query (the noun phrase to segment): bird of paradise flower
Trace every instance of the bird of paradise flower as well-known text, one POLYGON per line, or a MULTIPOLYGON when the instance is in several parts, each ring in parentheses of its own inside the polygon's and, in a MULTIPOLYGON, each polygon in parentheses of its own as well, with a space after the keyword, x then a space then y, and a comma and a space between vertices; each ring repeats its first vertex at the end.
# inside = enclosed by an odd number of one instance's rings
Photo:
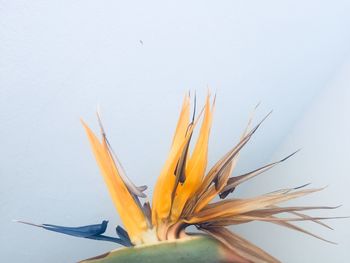
POLYGON ((293 188, 283 189, 250 198, 227 198, 238 186, 293 156, 295 152, 282 159, 238 176, 231 176, 233 171, 236 166, 241 149, 246 145, 270 113, 251 129, 252 115, 238 143, 231 149, 206 173, 208 158, 208 143, 215 105, 215 97, 211 102, 211 95, 207 95, 205 104, 197 116, 195 106, 191 117, 190 95, 186 93, 183 103, 168 157, 156 183, 153 196, 152 205, 148 202, 141 203, 140 198, 145 198, 146 186, 137 186, 131 182, 115 154, 107 137, 99 115, 98 120, 101 132, 101 140, 97 137, 87 125, 82 121, 92 148, 93 152, 110 194, 125 228, 117 226, 116 231, 119 237, 111 237, 103 235, 107 227, 108 221, 104 221, 100 224, 78 227, 65 227, 48 224, 38 225, 21 221, 19 222, 41 227, 48 230, 85 238, 115 242, 128 247, 132 247, 146 244, 160 244, 166 241, 188 240, 189 236, 197 236, 214 240, 225 250, 226 255, 222 262, 279 262, 276 258, 229 230, 228 226, 258 221, 268 222, 292 229, 332 243, 294 224, 294 221, 310 221, 328 228, 331 228, 320 220, 337 217, 313 217, 302 213, 302 211, 320 209, 332 209, 337 207, 325 206, 294 206, 280 207, 280 203, 319 191, 324 188, 312 189, 304 189, 307 185, 293 188), (190 142, 193 136, 193 131, 202 118, 200 130, 194 148, 190 152, 190 142), (197 227, 203 234, 187 233, 186 228, 191 225, 197 227), (288 214, 292 217, 280 217, 281 214, 288 214), (222 200, 215 201, 216 196, 222 200))

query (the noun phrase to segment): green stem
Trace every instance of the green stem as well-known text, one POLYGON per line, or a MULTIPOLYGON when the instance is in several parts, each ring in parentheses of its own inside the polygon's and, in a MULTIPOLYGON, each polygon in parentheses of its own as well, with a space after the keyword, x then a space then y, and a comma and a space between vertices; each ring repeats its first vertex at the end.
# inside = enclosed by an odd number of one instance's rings
POLYGON ((229 258, 232 258, 229 251, 222 246, 219 242, 209 237, 203 236, 192 237, 170 241, 156 243, 148 245, 143 245, 130 248, 123 248, 117 249, 96 257, 82 261, 86 263, 117 263, 122 262, 135 263, 133 262, 142 263, 161 263, 165 262, 170 263, 195 263, 232 262, 229 258))

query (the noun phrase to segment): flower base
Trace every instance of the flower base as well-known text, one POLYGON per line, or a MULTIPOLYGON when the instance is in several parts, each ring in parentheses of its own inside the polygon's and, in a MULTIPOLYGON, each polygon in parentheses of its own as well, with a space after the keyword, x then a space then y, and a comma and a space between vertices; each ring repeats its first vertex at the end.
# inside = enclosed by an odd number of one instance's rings
POLYGON ((81 261, 87 263, 97 262, 102 263, 113 263, 126 262, 131 263, 135 262, 140 263, 161 263, 165 262, 172 263, 170 262, 183 263, 195 263, 232 262, 238 262, 233 259, 234 255, 231 253, 217 241, 209 237, 190 237, 177 240, 161 242, 147 245, 142 245, 130 248, 122 248, 114 250, 96 257, 81 261))

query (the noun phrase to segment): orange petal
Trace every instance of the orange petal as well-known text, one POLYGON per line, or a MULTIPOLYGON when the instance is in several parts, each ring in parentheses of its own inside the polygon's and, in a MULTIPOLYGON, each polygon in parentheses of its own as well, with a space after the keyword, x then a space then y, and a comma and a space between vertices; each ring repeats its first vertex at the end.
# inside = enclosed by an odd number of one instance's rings
POLYGON ((207 166, 208 144, 213 112, 210 108, 210 96, 208 93, 205 107, 205 111, 200 132, 193 152, 191 157, 188 161, 186 169, 186 180, 183 185, 179 185, 176 194, 176 196, 172 210, 172 215, 171 220, 175 222, 180 216, 182 212, 184 206, 189 197, 197 190, 202 180, 207 166))
POLYGON ((87 134, 95 157, 108 189, 114 204, 133 243, 139 243, 141 239, 141 234, 147 230, 147 222, 143 213, 136 203, 120 176, 118 171, 108 151, 107 145, 105 143, 101 144, 99 140, 87 125, 83 122, 82 122, 87 134))
POLYGON ((170 200, 164 197, 166 190, 164 190, 164 185, 165 181, 169 181, 166 183, 171 186, 175 183, 175 177, 173 174, 178 160, 181 153, 182 146, 186 136, 186 132, 189 124, 190 104, 189 94, 186 94, 183 103, 180 115, 178 121, 172 144, 168 158, 163 168, 157 181, 154 189, 152 207, 152 219, 153 225, 157 224, 159 217, 164 217, 164 215, 158 214, 161 210, 165 210, 169 211, 171 204, 170 200))

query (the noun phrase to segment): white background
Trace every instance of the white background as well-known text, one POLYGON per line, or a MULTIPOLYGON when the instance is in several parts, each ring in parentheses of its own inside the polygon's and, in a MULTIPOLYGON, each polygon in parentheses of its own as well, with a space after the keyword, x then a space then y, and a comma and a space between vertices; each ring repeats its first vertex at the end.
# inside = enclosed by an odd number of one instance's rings
MULTIPOLYGON (((278 159, 301 147, 302 151, 287 163, 243 186, 236 194, 250 196, 289 186, 295 186, 310 182, 315 186, 330 185, 326 190, 302 201, 293 202, 299 204, 333 205, 344 204, 340 209, 322 213, 328 215, 350 215, 349 172, 350 60, 348 56, 350 47, 350 3, 345 1, 113 1, 37 1, 1 0, 0 5, 0 222, 1 229, 0 240, 1 262, 72 262, 107 251, 115 247, 112 243, 94 241, 65 236, 13 223, 13 219, 72 226, 97 223, 104 219, 110 220, 109 233, 114 235, 113 226, 120 222, 100 176, 79 120, 81 116, 96 130, 95 108, 99 103, 110 139, 130 177, 139 184, 147 184, 152 188, 166 157, 183 95, 189 90, 196 91, 201 104, 208 88, 217 93, 217 106, 210 144, 210 164, 212 164, 236 142, 251 110, 258 101, 262 102, 257 115, 257 120, 273 108, 274 112, 243 153, 236 173, 253 169, 269 161, 278 159)), ((308 225, 315 232, 340 244, 334 246, 298 233, 265 224, 248 225, 236 230, 285 262, 346 262, 349 257, 350 235, 348 219, 329 222, 336 230, 330 231, 308 225)))

